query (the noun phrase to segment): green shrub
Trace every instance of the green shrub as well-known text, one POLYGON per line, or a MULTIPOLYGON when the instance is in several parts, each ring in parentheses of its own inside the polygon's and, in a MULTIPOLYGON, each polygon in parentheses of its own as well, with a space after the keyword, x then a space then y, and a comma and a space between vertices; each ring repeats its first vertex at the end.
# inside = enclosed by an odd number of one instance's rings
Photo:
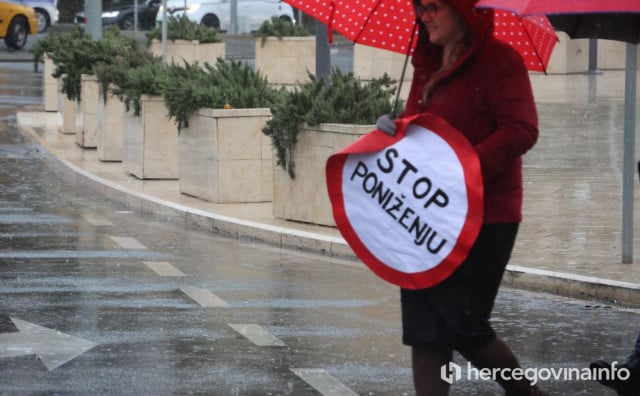
MULTIPOLYGON (((48 35, 44 38, 39 40, 33 45, 29 51, 33 54, 34 71, 38 71, 38 64, 44 61, 44 54, 51 54, 59 52, 66 46, 66 41, 71 37, 71 33, 64 34, 58 33, 53 33, 48 35)), ((76 34, 82 33, 82 29, 77 27, 72 30, 76 34)))
POLYGON ((238 61, 228 61, 218 58, 213 66, 205 63, 203 68, 199 64, 172 65, 168 67, 169 79, 163 95, 170 117, 175 118, 178 125, 179 130, 188 126, 188 120, 190 115, 199 108, 254 108, 273 107, 284 93, 269 86, 265 77, 245 63, 238 61))
MULTIPOLYGON (((169 17, 167 25, 167 39, 172 41, 179 40, 197 41, 201 43, 209 43, 222 42, 222 40, 217 33, 216 29, 199 24, 192 21, 186 16, 183 15, 178 17, 169 17)), ((153 39, 160 41, 162 40, 162 26, 158 26, 146 33, 147 41, 147 45, 148 47, 153 39)))
POLYGON ((81 92, 81 74, 91 74, 93 65, 100 61, 106 61, 108 55, 99 51, 97 41, 93 40, 88 34, 78 27, 74 27, 70 32, 66 33, 51 34, 32 49, 35 63, 41 61, 45 52, 52 60, 55 66, 52 76, 56 78, 62 77, 62 85, 60 89, 66 95, 69 100, 80 100, 81 92))
POLYGON ((300 128, 304 124, 314 126, 325 123, 374 124, 380 115, 390 113, 392 107, 391 100, 396 90, 393 80, 387 75, 363 84, 352 72, 344 74, 336 67, 331 73, 328 79, 322 78, 309 74, 310 82, 300 83, 286 96, 285 100, 278 102, 272 110, 272 118, 268 121, 263 129, 264 134, 271 137, 273 146, 276 151, 279 165, 288 172, 291 178, 295 177, 295 172, 292 153, 295 146, 300 128))
POLYGON ((128 74, 128 70, 134 68, 148 64, 154 61, 154 56, 139 44, 137 40, 131 37, 124 36, 116 29, 105 33, 102 39, 98 41, 98 51, 112 55, 105 61, 99 61, 93 67, 92 71, 96 76, 103 89, 104 100, 107 101, 109 85, 121 86, 125 85, 128 74))
POLYGON ((126 69, 126 74, 119 83, 117 83, 112 92, 125 104, 126 111, 132 110, 136 116, 140 115, 141 108, 140 97, 143 95, 162 95, 167 85, 169 76, 168 66, 164 64, 160 58, 153 58, 151 62, 135 67, 126 69))
POLYGON ((276 16, 272 16, 271 20, 264 21, 263 23, 257 31, 253 33, 254 37, 262 37, 262 47, 265 44, 267 37, 276 37, 281 40, 283 37, 300 36, 310 36, 311 34, 307 29, 301 26, 294 25, 289 19, 276 16))
POLYGON ((79 27, 74 27, 69 33, 59 33, 51 34, 34 45, 31 51, 34 56, 34 63, 41 62, 45 52, 51 58, 55 66, 52 76, 56 78, 62 77, 62 83, 61 92, 65 93, 70 100, 81 100, 81 74, 95 74, 103 86, 105 95, 109 84, 122 79, 117 77, 117 73, 124 75, 128 68, 148 62, 152 57, 134 38, 123 35, 116 26, 104 30, 101 40, 95 40, 79 27))

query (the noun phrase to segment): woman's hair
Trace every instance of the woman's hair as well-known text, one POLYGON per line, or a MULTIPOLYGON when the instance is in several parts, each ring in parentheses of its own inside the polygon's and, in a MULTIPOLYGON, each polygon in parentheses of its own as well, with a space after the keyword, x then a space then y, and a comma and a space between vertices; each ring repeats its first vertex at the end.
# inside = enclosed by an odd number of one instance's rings
MULTIPOLYGON (((427 104, 432 89, 439 81, 441 76, 460 59, 460 57, 470 48, 472 41, 472 33, 468 28, 462 39, 455 43, 453 50, 448 55, 448 59, 442 61, 440 68, 432 74, 428 82, 423 89, 423 104, 427 104)), ((419 20, 415 23, 420 23, 420 36, 428 42, 428 31, 419 20)), ((451 4, 448 0, 444 0, 456 13, 460 14, 457 8, 451 4)), ((420 0, 413 0, 414 5, 420 3, 420 0)), ((465 24, 468 22, 461 16, 465 24)))

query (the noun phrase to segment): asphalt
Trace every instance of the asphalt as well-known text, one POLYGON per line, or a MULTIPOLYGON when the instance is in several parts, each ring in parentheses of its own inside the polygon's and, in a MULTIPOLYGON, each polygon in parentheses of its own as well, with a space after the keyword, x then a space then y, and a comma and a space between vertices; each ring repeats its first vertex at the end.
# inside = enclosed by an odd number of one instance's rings
MULTIPOLYGON (((540 139, 532 151, 525 156, 524 176, 525 186, 524 219, 503 284, 575 297, 594 299, 627 306, 640 306, 640 259, 636 256, 631 264, 622 263, 621 233, 622 215, 622 131, 624 95, 624 71, 608 70, 601 74, 531 75, 540 118, 540 139)), ((100 162, 96 150, 84 149, 76 145, 74 135, 61 134, 58 130, 62 115, 37 107, 20 108, 17 115, 18 124, 25 136, 40 145, 50 156, 52 165, 75 187, 87 189, 97 196, 125 203, 134 210, 157 215, 167 220, 243 239, 264 242, 286 248, 299 249, 357 260, 337 229, 273 218, 271 203, 233 204, 216 204, 180 194, 178 180, 140 180, 127 173, 121 162, 100 162)), ((639 185, 635 183, 634 246, 640 242, 639 185)))

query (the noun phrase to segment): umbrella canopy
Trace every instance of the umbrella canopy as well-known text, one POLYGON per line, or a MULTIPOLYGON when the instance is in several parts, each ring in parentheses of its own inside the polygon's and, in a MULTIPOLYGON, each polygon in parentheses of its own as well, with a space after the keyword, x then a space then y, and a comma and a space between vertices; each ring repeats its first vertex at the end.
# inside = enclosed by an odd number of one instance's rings
MULTIPOLYGON (((371 46, 408 55, 418 41, 411 38, 417 34, 415 13, 412 0, 283 0, 325 24, 330 31, 334 30, 355 43, 371 46)), ((529 70, 544 72, 557 39, 553 28, 546 17, 542 15, 521 18, 512 12, 503 10, 494 13, 495 37, 511 45, 521 54, 529 70)))
POLYGON ((637 0, 479 0, 478 7, 482 6, 508 10, 520 15, 564 14, 575 13, 581 14, 590 13, 609 13, 614 12, 619 13, 636 12, 640 12, 640 2, 637 0))
POLYGON ((549 20, 556 29, 566 32, 571 38, 596 38, 620 41, 631 43, 640 43, 640 10, 635 13, 611 13, 581 14, 577 13, 571 14, 560 14, 548 15, 549 20))
POLYGON ((484 7, 507 10, 521 16, 546 15, 556 29, 566 32, 571 38, 597 38, 636 43, 640 43, 640 1, 635 0, 498 0, 480 0, 477 7, 484 7))
POLYGON ((572 38, 595 38, 616 40, 627 42, 625 84, 624 146, 623 165, 622 263, 633 263, 633 186, 635 162, 634 156, 635 144, 637 57, 637 43, 640 43, 640 1, 636 0, 506 0, 479 0, 477 7, 498 8, 515 12, 522 16, 539 15, 547 15, 557 29, 564 31, 572 38))

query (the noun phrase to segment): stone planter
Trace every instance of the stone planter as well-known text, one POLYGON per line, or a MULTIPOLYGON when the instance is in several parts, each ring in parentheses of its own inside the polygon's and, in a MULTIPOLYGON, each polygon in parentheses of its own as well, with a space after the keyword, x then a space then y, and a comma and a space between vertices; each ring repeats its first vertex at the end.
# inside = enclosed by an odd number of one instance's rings
POLYGON ((179 183, 181 193, 193 196, 216 203, 259 202, 271 202, 273 194, 272 154, 270 138, 262 134, 262 129, 271 115, 269 108, 256 109, 200 109, 189 118, 189 127, 181 130, 179 138, 179 183))
MULTIPOLYGON (((624 70, 626 67, 626 47, 627 43, 619 41, 599 39, 597 42, 597 65, 598 69, 617 69, 624 70)), ((640 47, 638 50, 638 54, 640 54, 640 47)), ((637 64, 640 65, 640 60, 637 64)))
POLYGON ((101 92, 100 85, 96 76, 83 74, 81 77, 81 92, 82 96, 81 105, 82 127, 76 131, 76 142, 80 147, 87 148, 97 148, 97 137, 98 131, 102 126, 102 122, 104 118, 104 103, 103 96, 101 92))
MULTIPOLYGON (((370 81, 377 78, 381 78, 385 73, 395 80, 400 80, 405 59, 405 55, 387 50, 384 50, 365 45, 355 44, 353 52, 353 69, 354 75, 364 81, 370 81)), ((400 98, 406 101, 411 86, 411 82, 413 75, 413 67, 409 59, 401 90, 400 98)))
POLYGON ((564 32, 556 31, 559 41, 554 48, 547 68, 547 74, 585 73, 588 69, 589 61, 589 39, 570 39, 568 35, 564 32))
POLYGON ((104 119, 101 127, 98 131, 97 138, 97 147, 98 159, 101 161, 122 161, 124 120, 126 112, 124 103, 115 95, 108 93, 106 102, 104 104, 104 119))
POLYGON ((315 37, 310 36, 308 37, 284 37, 280 40, 276 37, 268 37, 263 47, 261 38, 257 38, 255 44, 255 63, 256 69, 266 76, 269 83, 280 86, 287 86, 296 84, 298 82, 304 82, 308 81, 308 72, 315 74, 315 70, 316 46, 315 37))
POLYGON ((59 127, 59 132, 65 134, 76 134, 81 127, 82 118, 81 117, 81 108, 79 103, 74 100, 69 100, 66 94, 61 91, 63 85, 62 76, 57 79, 57 112, 61 115, 62 121, 59 127))
POLYGON ((325 166, 328 157, 351 143, 361 136, 374 130, 376 125, 324 124, 314 127, 307 127, 301 130, 293 154, 295 165, 295 179, 291 179, 283 168, 274 163, 273 215, 277 218, 330 226, 335 226, 326 185, 325 166))
MULTIPOLYGON (((60 126, 59 131, 64 134, 75 134, 82 130, 82 113, 80 103, 74 100, 69 100, 65 94, 59 91, 58 92, 58 110, 62 117, 62 123, 60 126)), ((57 85, 60 87, 61 83, 57 85)))
POLYGON ((141 100, 141 116, 135 116, 131 110, 124 116, 123 145, 123 164, 127 172, 140 179, 178 179, 178 138, 177 125, 167 116, 168 112, 161 96, 154 96, 142 95, 141 100))
POLYGON ((42 80, 43 86, 43 103, 44 111, 49 112, 58 112, 58 80, 51 75, 55 69, 54 62, 45 54, 43 57, 44 63, 44 67, 42 80))
MULTIPOLYGON (((201 64, 206 62, 210 64, 214 63, 218 57, 225 58, 225 42, 215 43, 199 43, 198 41, 178 40, 174 41, 167 41, 167 62, 171 64, 172 60, 176 63, 183 62, 190 64, 197 62, 201 64)), ((162 42, 157 40, 152 40, 149 48, 150 52, 157 56, 162 56, 162 42)))
MULTIPOLYGON (((582 73, 588 72, 589 68, 589 63, 590 39, 572 39, 565 33, 560 31, 556 31, 559 41, 554 48, 550 60, 547 72, 551 74, 582 73)), ((626 66, 626 43, 612 40, 597 39, 597 68, 602 70, 611 69, 616 69, 623 70, 626 66)))

